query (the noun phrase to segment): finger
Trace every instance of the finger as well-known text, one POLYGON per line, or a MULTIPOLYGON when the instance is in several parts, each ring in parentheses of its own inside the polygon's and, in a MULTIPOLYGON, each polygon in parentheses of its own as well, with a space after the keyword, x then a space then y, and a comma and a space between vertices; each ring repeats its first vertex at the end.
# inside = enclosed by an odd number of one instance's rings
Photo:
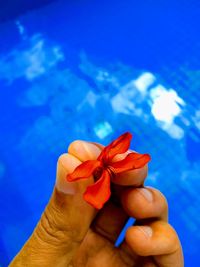
POLYGON ((93 183, 93 178, 92 176, 87 179, 83 179, 78 181, 72 182, 68 182, 66 179, 67 174, 72 172, 79 164, 80 166, 81 161, 72 155, 67 153, 60 156, 58 160, 57 167, 56 186, 52 197, 47 207, 49 211, 49 214, 52 214, 52 217, 56 219, 54 223, 56 228, 57 227, 62 230, 62 226, 65 232, 69 231, 68 236, 71 232, 71 240, 81 240, 84 236, 88 229, 96 213, 95 209, 93 207, 83 200, 83 194, 89 184, 93 183), (57 213, 53 214, 55 210, 57 213), (59 220, 57 218, 61 218, 59 220), (81 215, 84 214, 84 216, 81 215))
POLYGON ((68 149, 68 153, 74 156, 80 160, 82 162, 83 162, 87 160, 93 160, 97 159, 97 158, 101 152, 102 149, 95 145, 89 142, 84 141, 80 140, 76 140, 69 145, 68 149))
POLYGON ((125 189, 120 186, 120 191, 122 207, 118 204, 117 207, 112 201, 113 199, 101 210, 95 219, 94 224, 94 230, 105 237, 106 237, 111 241, 115 241, 117 238, 129 216, 137 219, 138 220, 142 220, 154 218, 159 218, 163 220, 167 221, 168 215, 168 205, 165 197, 160 191, 153 188, 137 188, 125 189))
POLYGON ((157 264, 161 267, 166 267, 170 266, 177 267, 183 267, 183 258, 181 245, 177 235, 175 231, 168 223, 161 221, 156 221, 144 226, 133 226, 128 229, 125 238, 126 242, 133 252, 140 256, 153 256, 157 264))
MULTIPOLYGON (((85 161, 86 159, 90 159, 92 160, 97 158, 101 152, 103 148, 103 146, 97 143, 89 142, 87 142, 78 140, 73 142, 72 142, 70 146, 69 145, 68 153, 75 156, 76 157, 81 161, 85 161)), ((139 169, 128 171, 118 174, 113 178, 112 177, 112 182, 116 184, 123 185, 128 185, 139 186, 143 184, 148 172, 148 167, 146 164, 145 166, 139 169)), ((124 159, 127 154, 131 152, 131 150, 123 154, 119 154, 113 158, 113 161, 118 161, 124 159)))
POLYGON ((158 190, 153 188, 148 187, 145 187, 141 188, 132 188, 124 190, 121 193, 121 202, 124 209, 128 215, 137 219, 138 220, 146 219, 151 218, 158 218, 167 221, 168 219, 168 206, 167 201, 164 195, 158 190))
POLYGON ((121 206, 120 206, 115 205, 111 200, 105 204, 103 208, 99 211, 92 224, 92 230, 110 241, 114 243, 119 235, 126 222, 128 218, 128 216, 121 206))

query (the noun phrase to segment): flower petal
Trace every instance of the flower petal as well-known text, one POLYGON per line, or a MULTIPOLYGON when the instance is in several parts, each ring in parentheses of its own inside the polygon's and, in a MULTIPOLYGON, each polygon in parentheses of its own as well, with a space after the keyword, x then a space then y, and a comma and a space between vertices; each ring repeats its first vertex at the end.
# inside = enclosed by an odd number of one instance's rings
POLYGON ((97 209, 101 209, 106 201, 108 200, 111 194, 110 187, 110 176, 108 172, 105 169, 100 178, 96 183, 89 186, 87 188, 84 194, 84 199, 95 208, 97 209))
POLYGON ((113 162, 109 164, 110 169, 113 170, 114 173, 120 173, 122 172, 131 170, 140 168, 142 167, 151 160, 151 158, 149 154, 142 154, 136 153, 132 152, 134 153, 130 153, 122 160, 117 162, 113 162))
POLYGON ((67 175, 67 181, 69 181, 69 182, 87 178, 92 175, 93 172, 96 168, 101 166, 101 162, 96 160, 87 160, 75 168, 75 170, 71 173, 67 175))
POLYGON ((126 132, 120 136, 115 140, 109 144, 109 145, 104 148, 98 158, 98 160, 102 160, 103 159, 106 161, 111 161, 112 159, 115 155, 124 153, 129 149, 131 140, 132 138, 132 134, 128 132, 126 132))

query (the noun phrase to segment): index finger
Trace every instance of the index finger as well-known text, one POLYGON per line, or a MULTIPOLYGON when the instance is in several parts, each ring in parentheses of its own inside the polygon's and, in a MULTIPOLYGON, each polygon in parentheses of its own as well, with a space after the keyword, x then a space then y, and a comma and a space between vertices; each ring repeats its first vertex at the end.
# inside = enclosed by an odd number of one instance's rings
MULTIPOLYGON (((104 147, 104 146, 98 143, 93 142, 89 142, 78 140, 70 144, 69 149, 68 147, 68 152, 78 158, 81 162, 91 159, 96 159, 99 155, 104 147)), ((128 171, 118 174, 114 177, 112 178, 112 182, 119 185, 132 186, 140 186, 143 184, 148 172, 148 168, 147 163, 145 166, 139 169, 128 171)), ((130 150, 123 154, 119 154, 113 158, 113 162, 118 161, 124 159, 127 154, 128 153, 133 152, 130 150)))

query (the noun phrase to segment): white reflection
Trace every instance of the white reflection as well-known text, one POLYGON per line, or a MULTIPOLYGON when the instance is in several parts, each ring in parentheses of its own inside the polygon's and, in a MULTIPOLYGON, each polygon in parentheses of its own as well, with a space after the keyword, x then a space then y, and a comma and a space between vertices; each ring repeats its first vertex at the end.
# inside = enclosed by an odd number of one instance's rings
POLYGON ((196 127, 200 130, 200 110, 198 110, 195 112, 195 116, 192 118, 194 122, 196 127))
POLYGON ((174 123, 174 119, 182 113, 182 108, 185 104, 184 100, 180 98, 175 90, 171 89, 167 90, 164 86, 160 85, 157 86, 151 89, 150 93, 150 97, 151 101, 150 100, 151 112, 152 114, 157 121, 160 122, 159 126, 169 134, 172 138, 177 139, 181 139, 184 135, 184 130, 176 124, 174 123))
POLYGON ((61 60, 64 58, 58 47, 45 48, 45 40, 43 39, 39 39, 30 50, 24 51, 23 56, 24 60, 28 65, 25 71, 25 74, 28 80, 31 80, 42 74, 46 72, 46 70, 57 63, 57 61, 61 60))
POLYGON ((141 93, 145 93, 149 87, 151 85, 155 82, 156 78, 155 77, 152 73, 148 72, 146 72, 144 73, 138 77, 139 78, 134 81, 135 88, 136 87, 141 93))
POLYGON ((103 139, 113 132, 113 129, 111 125, 106 121, 102 122, 98 124, 94 127, 94 130, 97 136, 101 139, 103 139))
POLYGON ((180 105, 185 105, 185 103, 177 94, 173 89, 168 90, 164 87, 161 85, 159 85, 153 88, 152 88, 150 92, 150 96, 152 100, 152 106, 151 111, 155 119, 168 123, 172 123, 175 117, 179 115, 181 113, 181 109, 180 105))
POLYGON ((145 95, 144 95, 152 84, 154 83, 155 79, 156 79, 154 75, 148 72, 145 72, 140 75, 137 79, 132 80, 123 86, 118 94, 115 95, 111 100, 111 104, 114 111, 120 113, 141 116, 143 112, 142 111, 141 106, 137 105, 145 101, 145 98, 144 100, 145 95))
POLYGON ((172 138, 176 139, 180 139, 184 137, 184 130, 176 124, 175 123, 169 124, 171 123, 167 124, 169 123, 164 123, 159 126, 168 133, 172 138))
MULTIPOLYGON (((28 47, 24 49, 19 48, 11 50, 11 52, 7 54, 3 57, 0 57, 0 79, 4 79, 10 82, 16 79, 24 76, 28 80, 32 80, 43 74, 47 71, 52 67, 57 64, 57 62, 64 59, 64 56, 58 46, 49 45, 47 41, 40 35, 34 35, 28 42, 23 42, 23 46, 28 47)), ((22 28, 21 29, 22 32, 22 28)))
POLYGON ((21 22, 18 20, 16 21, 15 22, 15 23, 17 27, 20 34, 21 35, 23 36, 25 32, 25 29, 21 22))
POLYGON ((134 112, 135 111, 135 107, 133 103, 127 99, 120 93, 116 95, 111 99, 111 104, 114 111, 120 113, 127 114, 127 115, 134 112))
POLYGON ((112 86, 117 87, 119 86, 119 83, 115 76, 111 75, 109 72, 99 69, 101 70, 97 70, 97 73, 96 80, 100 82, 105 82, 109 84, 112 84, 112 86))
POLYGON ((96 103, 100 96, 99 96, 96 94, 91 90, 90 90, 85 97, 81 103, 77 106, 77 110, 80 110, 84 105, 84 104, 88 103, 92 108, 95 108, 96 103))

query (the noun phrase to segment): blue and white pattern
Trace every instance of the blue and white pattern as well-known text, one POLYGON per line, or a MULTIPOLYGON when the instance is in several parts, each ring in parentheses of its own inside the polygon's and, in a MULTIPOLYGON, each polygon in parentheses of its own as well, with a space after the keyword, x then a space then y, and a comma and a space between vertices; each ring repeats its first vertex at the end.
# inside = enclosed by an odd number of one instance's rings
POLYGON ((90 140, 107 144, 125 131, 133 132, 132 148, 142 153, 148 151, 152 156, 147 184, 159 188, 168 198, 170 210, 170 222, 179 234, 183 247, 187 266, 197 266, 200 237, 199 227, 200 198, 199 194, 200 188, 200 69, 200 37, 199 33, 200 17, 200 8, 199 1, 169 1, 161 6, 159 1, 126 1, 75 1, 71 3, 67 1, 59 0, 0 24, 0 187, 1 191, 0 206, 0 265, 5 267, 17 252, 31 233, 51 194, 55 179, 56 160, 61 153, 65 152, 70 142, 76 139, 90 140))

